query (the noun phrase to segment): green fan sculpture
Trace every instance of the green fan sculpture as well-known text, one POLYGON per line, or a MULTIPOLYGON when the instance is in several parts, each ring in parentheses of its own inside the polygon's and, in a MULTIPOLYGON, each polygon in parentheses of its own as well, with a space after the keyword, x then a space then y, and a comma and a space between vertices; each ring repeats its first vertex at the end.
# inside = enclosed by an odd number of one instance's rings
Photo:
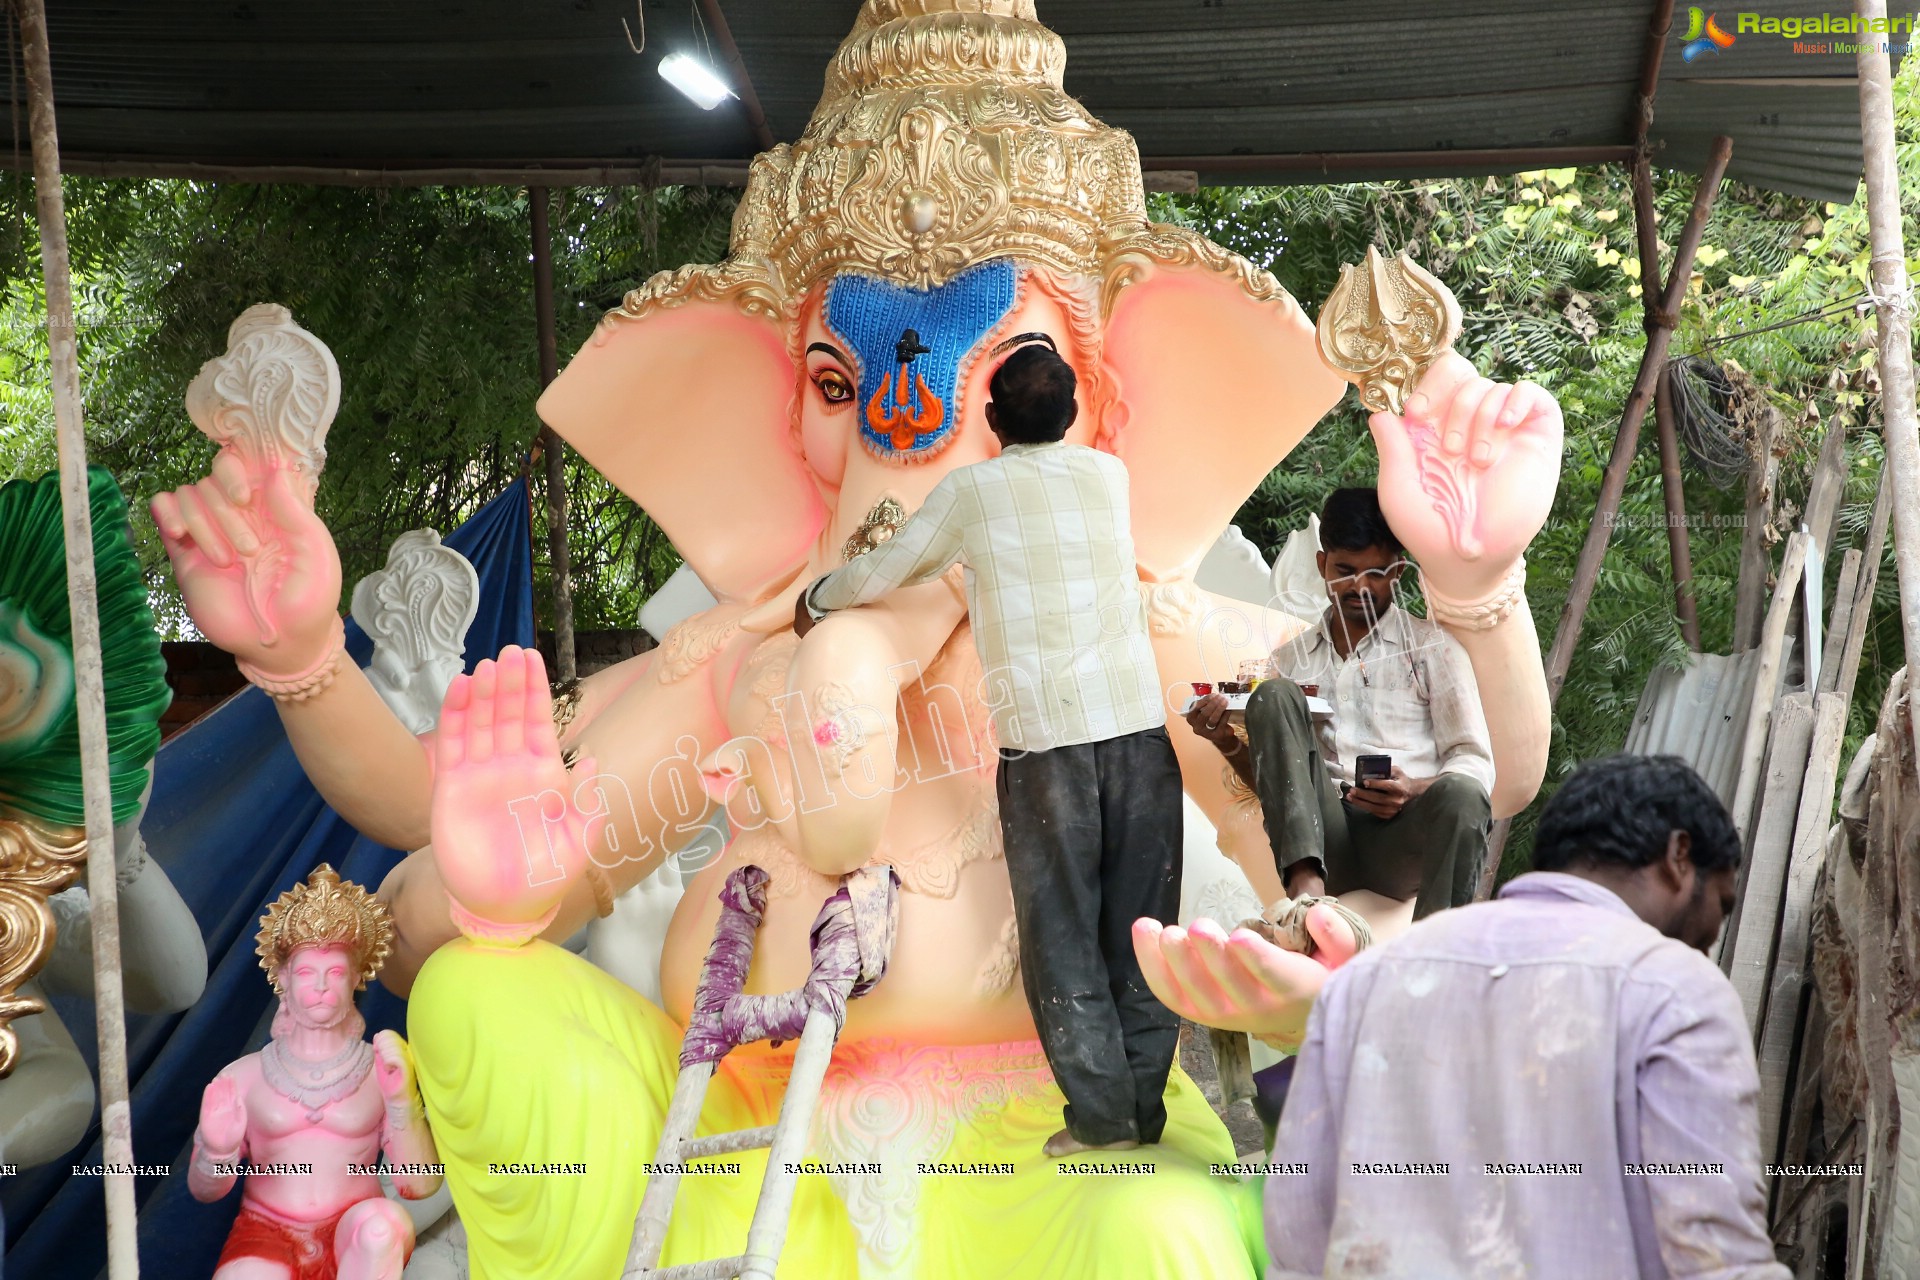
MULTIPOLYGON (((31 481, 16 481, 0 486, 0 811, 27 816, 49 827, 79 828, 85 825, 61 503, 57 474, 31 481)), ((112 476, 103 468, 89 469, 89 492, 102 645, 113 820, 118 824, 136 816, 146 781, 146 769, 160 743, 159 718, 172 699, 144 580, 133 546, 126 502, 112 476)))

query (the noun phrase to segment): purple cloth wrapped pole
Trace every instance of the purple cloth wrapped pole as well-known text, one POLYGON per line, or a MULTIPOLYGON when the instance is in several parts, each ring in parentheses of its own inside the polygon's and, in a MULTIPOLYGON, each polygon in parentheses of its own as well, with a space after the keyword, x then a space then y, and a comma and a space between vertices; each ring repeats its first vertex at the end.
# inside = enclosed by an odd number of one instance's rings
POLYGON ((717 1061, 737 1046, 768 1038, 776 1044, 798 1037, 810 1011, 819 1009, 832 1015, 837 1028, 844 1025, 847 1000, 865 994, 884 974, 897 920, 897 878, 890 867, 863 868, 847 877, 822 907, 810 931, 812 967, 807 981, 798 989, 775 995, 744 995, 741 990, 751 964, 755 935, 765 911, 768 874, 757 866, 745 866, 731 873, 721 891, 721 915, 701 973, 680 1060, 683 1067, 717 1061))

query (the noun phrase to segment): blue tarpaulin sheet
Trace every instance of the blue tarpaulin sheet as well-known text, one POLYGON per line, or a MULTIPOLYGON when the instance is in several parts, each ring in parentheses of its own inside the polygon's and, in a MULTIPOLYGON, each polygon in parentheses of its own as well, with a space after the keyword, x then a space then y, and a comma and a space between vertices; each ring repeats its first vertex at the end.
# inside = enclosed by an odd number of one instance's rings
MULTIPOLYGON (((320 799, 295 757, 270 699, 250 688, 166 743, 157 756, 152 797, 142 828, 150 855, 167 873, 202 928, 211 967, 204 996, 184 1014, 128 1018, 128 1039, 135 1160, 144 1165, 171 1165, 170 1174, 137 1179, 141 1274, 163 1280, 199 1280, 210 1275, 239 1205, 239 1188, 217 1204, 200 1204, 187 1192, 186 1171, 203 1088, 225 1065, 265 1042, 273 996, 255 955, 255 932, 267 905, 324 861, 350 880, 375 888, 404 855, 361 836, 320 799)), ((97 1166, 102 1160, 97 1108, 93 1129, 71 1155, 8 1180, 0 1192, 7 1225, 6 1273, 16 1280, 95 1280, 105 1267, 105 1217, 102 1179, 73 1173, 73 1166, 97 1166)), ((534 644, 528 493, 523 479, 493 500, 444 540, 471 561, 480 577, 480 609, 467 634, 466 669, 510 644, 534 644)), ((404 1029, 405 1003, 374 982, 359 1000, 370 1030, 404 1029)), ((57 1001, 58 1010, 93 1066, 93 1011, 86 1002, 57 1001)), ((349 620, 348 652, 363 667, 371 656, 371 641, 349 620)))

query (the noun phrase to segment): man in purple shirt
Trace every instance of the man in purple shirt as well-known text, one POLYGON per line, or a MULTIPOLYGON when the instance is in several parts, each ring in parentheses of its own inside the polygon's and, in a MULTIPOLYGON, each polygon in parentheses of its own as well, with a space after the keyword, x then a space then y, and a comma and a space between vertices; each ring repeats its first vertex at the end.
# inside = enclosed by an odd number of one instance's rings
POLYGON ((1508 883, 1497 901, 1441 912, 1336 971, 1317 1000, 1278 1132, 1265 1192, 1271 1280, 1312 1277, 1405 1280, 1790 1280, 1765 1234, 1754 1054, 1736 993, 1704 952, 1733 903, 1740 842, 1723 805, 1678 758, 1618 756, 1584 765, 1555 793, 1537 828, 1533 872, 1508 883))

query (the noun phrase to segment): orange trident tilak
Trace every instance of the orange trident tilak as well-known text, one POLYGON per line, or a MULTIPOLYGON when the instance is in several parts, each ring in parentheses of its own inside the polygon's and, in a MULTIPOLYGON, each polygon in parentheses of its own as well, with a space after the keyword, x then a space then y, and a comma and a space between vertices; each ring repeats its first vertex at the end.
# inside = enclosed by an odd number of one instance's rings
POLYGON ((866 405, 866 422, 878 433, 887 434, 894 449, 902 452, 912 447, 917 435, 936 431, 944 421, 944 404, 930 389, 918 373, 912 373, 913 390, 918 394, 910 398, 909 377, 913 360, 919 355, 929 353, 931 349, 921 344, 917 330, 905 329, 895 349, 899 365, 896 376, 883 376, 880 386, 866 405), (885 402, 891 387, 894 403, 891 407, 885 402))

